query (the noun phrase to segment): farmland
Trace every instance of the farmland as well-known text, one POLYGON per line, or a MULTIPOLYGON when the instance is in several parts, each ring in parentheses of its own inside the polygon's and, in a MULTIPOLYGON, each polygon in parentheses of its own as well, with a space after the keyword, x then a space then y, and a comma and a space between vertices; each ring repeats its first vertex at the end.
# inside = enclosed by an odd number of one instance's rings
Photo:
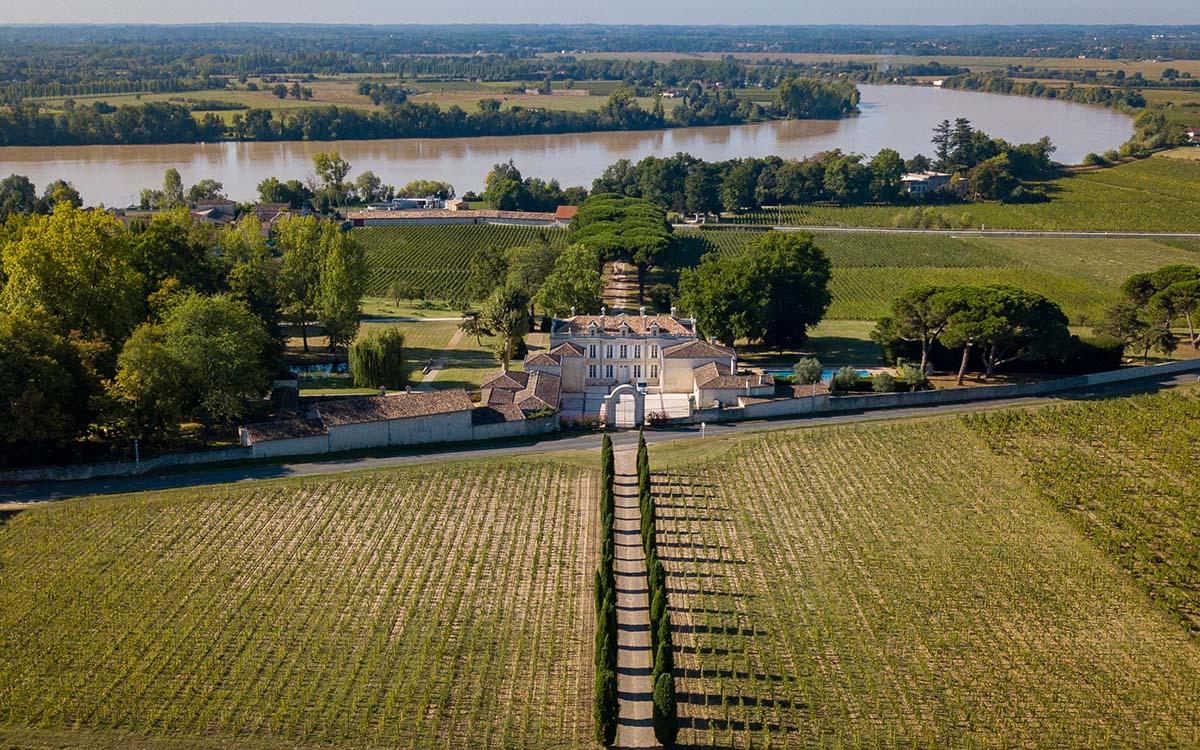
MULTIPOLYGON (((697 445, 702 452, 670 445, 652 448, 652 466, 667 468, 656 475, 659 539, 663 562, 667 565, 674 621, 682 743, 688 747, 1013 747, 1194 746, 1200 741, 1200 645, 1020 474, 1024 463, 993 453, 964 422, 952 418, 889 424, 855 425, 729 439, 697 445)), ((1157 425, 1173 416, 1192 414, 1193 425, 1173 437, 1153 436, 1120 467, 1124 473, 1155 476, 1171 450, 1188 435, 1195 442, 1194 410, 1181 412, 1167 401, 1148 403, 1138 416, 1157 425)), ((1173 474, 1181 487, 1195 488, 1197 476, 1173 474)))
POLYGON ((966 422, 996 453, 1017 458, 1031 483, 1048 502, 1069 516, 1096 545, 1110 554, 1191 630, 1200 635, 1200 538, 1196 533, 1200 516, 1200 402, 1194 390, 1192 399, 1173 393, 1018 412, 973 415, 966 422))
MULTIPOLYGON (((944 211, 958 220, 965 214, 968 226, 1007 229, 1167 232, 1200 232, 1200 197, 1194 187, 1200 180, 1200 164, 1193 160, 1153 157, 1105 169, 1083 172, 1042 183, 1052 200, 1046 203, 1013 205, 982 203, 946 207, 944 211)), ((852 206, 807 205, 783 208, 783 219, 787 224, 841 226, 890 227, 903 209, 892 206, 852 206)), ((778 223, 779 211, 770 209, 741 215, 734 220, 745 223, 778 223)))
POLYGON ((367 293, 373 296, 386 296, 392 284, 402 281, 413 283, 430 299, 452 300, 460 297, 468 279, 470 259, 477 253, 490 247, 508 248, 522 246, 543 240, 560 245, 566 239, 564 230, 548 228, 490 225, 476 225, 414 226, 410 227, 394 226, 368 227, 356 230, 355 234, 364 245, 371 270, 367 293))
POLYGON ((592 472, 532 460, 432 466, 316 479, 79 500, 26 510, 0 524, 0 746, 171 748, 212 747, 584 747, 591 733, 591 571, 595 564, 597 503, 592 472))

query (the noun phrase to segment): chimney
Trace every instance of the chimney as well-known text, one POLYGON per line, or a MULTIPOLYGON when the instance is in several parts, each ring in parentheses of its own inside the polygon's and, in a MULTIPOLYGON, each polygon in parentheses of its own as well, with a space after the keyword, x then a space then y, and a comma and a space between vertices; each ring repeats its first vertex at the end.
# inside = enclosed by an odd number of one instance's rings
POLYGON ((765 375, 760 370, 759 377, 759 385, 765 385, 765 375))
POLYGON ((605 326, 606 313, 607 309, 606 306, 602 306, 600 311, 599 320, 599 326, 603 335, 605 326))
POLYGON ((405 389, 406 394, 411 394, 412 390, 412 386, 411 385, 407 385, 406 384, 405 389))
POLYGON ((677 316, 677 307, 673 305, 672 305, 670 309, 670 314, 672 318, 678 317, 677 316))
POLYGON ((644 323, 646 316, 646 307, 642 305, 639 309, 640 316, 643 322, 644 323))
POLYGON ((577 314, 575 306, 571 306, 570 311, 571 318, 572 317, 576 317, 577 314))

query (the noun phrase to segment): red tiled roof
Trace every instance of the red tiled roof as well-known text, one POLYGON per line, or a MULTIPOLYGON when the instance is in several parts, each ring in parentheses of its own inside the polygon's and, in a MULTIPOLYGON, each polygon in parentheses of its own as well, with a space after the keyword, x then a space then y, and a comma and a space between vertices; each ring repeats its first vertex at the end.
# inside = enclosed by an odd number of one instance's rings
POLYGON ((690 359, 715 358, 722 358, 727 360, 735 354, 732 349, 697 339, 663 348, 661 355, 665 358, 690 359))
POLYGON ((752 374, 731 374, 729 366, 715 362, 711 362, 693 369, 696 385, 701 388, 726 390, 735 389, 744 389, 748 386, 752 388, 762 386, 774 386, 774 377, 769 374, 760 375, 752 374))
POLYGON ((481 389, 510 390, 519 390, 525 387, 527 383, 529 374, 521 371, 502 370, 490 376, 486 377, 481 386, 481 389))
POLYGON ((328 431, 321 423, 299 419, 291 419, 268 422, 247 424, 243 427, 252 443, 327 435, 328 431))
POLYGON ((555 215, 556 219, 569 221, 575 217, 578 212, 578 206, 570 205, 561 205, 556 207, 555 215))
POLYGON ((317 411, 326 426, 334 426, 409 418, 468 411, 473 410, 473 404, 465 389, 450 389, 438 391, 402 393, 382 396, 375 396, 322 403, 317 406, 317 411))
POLYGON ((657 322, 659 333, 674 335, 688 335, 693 333, 690 327, 678 319, 668 315, 650 315, 646 316, 619 314, 620 315, 593 316, 577 316, 559 320, 554 333, 585 334, 589 332, 589 325, 593 323, 606 334, 619 334, 622 323, 627 323, 630 335, 648 335, 651 331, 651 326, 657 322))
POLYGON ((529 375, 527 386, 515 394, 513 400, 515 404, 525 411, 532 411, 543 408, 557 408, 561 389, 561 380, 559 376, 545 372, 534 372, 529 375))
POLYGON ((539 352, 528 357, 525 361, 525 366, 557 366, 561 365, 561 361, 558 355, 543 352, 539 352))
POLYGON ((563 357, 581 357, 585 354, 582 347, 571 342, 565 342, 549 349, 549 353, 556 356, 563 357))

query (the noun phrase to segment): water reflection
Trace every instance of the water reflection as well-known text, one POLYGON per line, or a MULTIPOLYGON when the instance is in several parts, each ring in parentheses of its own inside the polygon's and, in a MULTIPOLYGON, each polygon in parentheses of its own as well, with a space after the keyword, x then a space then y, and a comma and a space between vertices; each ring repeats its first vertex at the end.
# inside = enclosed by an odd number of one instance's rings
POLYGON ((558 179, 564 184, 589 184, 607 165, 621 158, 636 160, 648 155, 668 156, 682 150, 708 160, 775 154, 796 158, 834 148, 871 155, 887 145, 907 156, 920 152, 929 153, 929 131, 938 121, 964 116, 989 133, 1018 143, 1048 136, 1058 145, 1057 160, 1074 164, 1090 151, 1100 152, 1120 145, 1132 133, 1131 119, 1114 111, 1057 101, 910 87, 862 86, 861 115, 841 121, 785 121, 733 127, 709 127, 633 133, 604 133, 452 139, 413 139, 382 141, 188 144, 184 145, 0 148, 0 174, 25 173, 40 187, 59 177, 73 181, 87 201, 119 206, 133 201, 141 188, 159 184, 166 167, 178 167, 187 185, 206 177, 221 180, 232 198, 253 199, 257 183, 267 177, 302 178, 311 172, 312 154, 337 149, 359 171, 370 168, 392 185, 419 178, 447 179, 462 191, 480 188, 484 176, 493 163, 513 159, 525 174, 558 179))

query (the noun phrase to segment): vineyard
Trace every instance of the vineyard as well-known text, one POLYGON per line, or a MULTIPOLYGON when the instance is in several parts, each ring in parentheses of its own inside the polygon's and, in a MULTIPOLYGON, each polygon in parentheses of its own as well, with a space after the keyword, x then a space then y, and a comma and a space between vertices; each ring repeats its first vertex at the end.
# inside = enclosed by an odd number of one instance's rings
MULTIPOLYGON (((1153 157, 1110 168, 1081 173, 1052 180, 1042 185, 1053 200, 1038 204, 1015 204, 983 203, 944 207, 944 212, 958 220, 966 214, 968 226, 1009 229, 1165 232, 1200 232, 1200 197, 1195 188, 1200 179, 1200 163, 1188 160, 1153 157)), ((894 206, 858 206, 807 205, 783 207, 782 222, 793 225, 891 227, 903 208, 894 206)), ((780 223, 781 212, 773 208, 744 214, 731 219, 737 223, 758 224, 780 223)))
POLYGON ((93 747, 93 737, 123 736, 137 748, 229 747, 581 748, 591 739, 593 605, 590 590, 598 545, 595 473, 531 460, 434 466, 326 478, 70 501, 20 512, 0 526, 0 744, 93 747))
POLYGON ((1189 396, 1167 393, 1020 412, 1002 412, 970 416, 965 422, 998 454, 1019 458, 1030 481, 1049 502, 1072 518, 1097 545, 1115 558, 1195 633, 1200 634, 1200 537, 1200 391, 1192 390, 1189 396))
POLYGON ((363 244, 371 271, 367 292, 369 296, 387 296, 392 285, 398 282, 410 282, 422 291, 427 299, 453 300, 460 297, 467 280, 470 260, 477 253, 490 247, 519 247, 543 240, 560 245, 565 241, 565 231, 561 229, 502 225, 471 224, 464 225, 374 226, 355 230, 355 236, 363 244))
MULTIPOLYGON (((823 428, 730 440, 723 453, 678 454, 675 465, 655 475, 660 555, 667 568, 674 626, 681 745, 692 747, 1191 747, 1200 743, 1200 646, 1142 589, 1021 478, 1019 465, 993 453, 956 418, 930 421, 823 428)), ((1113 470, 1153 483, 1164 455, 1182 446, 1194 466, 1159 480, 1196 488, 1195 448, 1135 431, 1129 439, 1152 438, 1113 470)), ((1195 444, 1195 409, 1175 406, 1142 421, 1144 433, 1166 416, 1191 417, 1190 437, 1195 444)), ((1065 474, 1059 486, 1066 497, 1086 467, 1065 474)), ((1112 435, 1099 427, 1074 435, 1076 440, 1112 435)), ((1196 524, 1194 507, 1177 528, 1196 524)), ((1088 486, 1099 485, 1112 473, 1101 473, 1088 486)))

